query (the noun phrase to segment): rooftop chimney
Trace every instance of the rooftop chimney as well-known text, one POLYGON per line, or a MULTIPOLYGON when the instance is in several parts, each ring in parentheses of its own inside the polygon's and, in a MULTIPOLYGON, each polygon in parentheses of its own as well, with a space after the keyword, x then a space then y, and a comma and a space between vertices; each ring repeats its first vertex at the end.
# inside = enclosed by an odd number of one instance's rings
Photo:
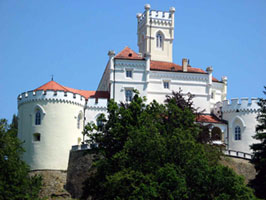
POLYGON ((182 70, 183 72, 187 72, 188 64, 188 59, 184 58, 182 60, 182 70))

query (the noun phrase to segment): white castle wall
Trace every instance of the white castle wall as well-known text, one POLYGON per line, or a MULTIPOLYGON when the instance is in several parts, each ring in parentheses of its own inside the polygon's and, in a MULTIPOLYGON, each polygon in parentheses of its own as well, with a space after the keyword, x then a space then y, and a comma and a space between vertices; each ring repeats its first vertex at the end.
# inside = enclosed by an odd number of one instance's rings
POLYGON ((257 122, 256 118, 258 114, 258 110, 259 108, 257 104, 258 100, 256 98, 252 98, 249 102, 249 98, 241 98, 241 102, 239 99, 232 99, 230 103, 229 100, 227 100, 223 101, 222 111, 223 115, 223 119, 228 121, 229 135, 228 142, 228 146, 229 150, 233 150, 240 151, 247 153, 252 153, 250 146, 252 144, 257 142, 259 142, 251 137, 255 135, 255 128, 257 124, 257 122), (241 128, 241 140, 235 140, 235 127, 238 126, 241 128))
POLYGON ((130 89, 135 89, 139 91, 142 96, 146 96, 146 70, 145 72, 146 66, 146 61, 129 60, 125 60, 115 59, 115 67, 113 81, 115 88, 113 88, 113 84, 112 84, 110 92, 111 98, 114 98, 116 102, 125 102, 126 99, 125 94, 125 90, 130 89), (130 78, 126 77, 126 70, 132 70, 132 78, 130 78))
POLYGON ((106 99, 100 99, 96 100, 95 98, 89 98, 86 107, 85 115, 86 117, 86 124, 92 122, 96 123, 98 117, 101 113, 105 114, 106 117, 107 113, 107 108, 108 100, 106 99))
POLYGON ((193 100, 195 107, 199 107, 203 110, 204 108, 206 113, 210 113, 210 107, 208 89, 208 74, 201 74, 177 72, 150 71, 150 76, 148 88, 148 101, 150 102, 154 99, 163 104, 166 95, 171 95, 173 91, 179 91, 180 88, 184 94, 189 92, 196 96, 193 100), (165 89, 163 86, 163 81, 169 81, 169 89, 165 89))
POLYGON ((18 137, 26 143, 23 144, 26 151, 23 158, 30 166, 31 169, 43 169, 62 170, 66 170, 67 168, 69 153, 72 145, 78 143, 78 138, 81 136, 83 120, 81 117, 80 126, 78 128, 78 119, 81 112, 82 115, 85 102, 85 98, 79 95, 68 92, 58 91, 57 92, 51 91, 37 91, 35 92, 31 91, 18 96, 18 102, 19 130, 18 137), (38 107, 41 111, 41 125, 35 125, 35 112, 38 107), (40 141, 33 141, 33 134, 38 132, 41 136, 40 141))

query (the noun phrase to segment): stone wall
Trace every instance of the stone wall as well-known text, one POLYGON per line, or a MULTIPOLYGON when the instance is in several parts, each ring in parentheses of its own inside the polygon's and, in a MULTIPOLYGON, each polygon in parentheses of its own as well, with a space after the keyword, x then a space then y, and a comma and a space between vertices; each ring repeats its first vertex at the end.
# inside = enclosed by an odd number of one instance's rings
POLYGON ((83 187, 83 183, 90 174, 89 170, 91 167, 94 154, 91 153, 90 150, 79 150, 77 151, 72 151, 70 152, 67 176, 66 190, 71 194, 72 198, 80 198, 82 195, 83 187))
MULTIPOLYGON (((43 186, 39 197, 44 197, 50 200, 58 200, 62 199, 67 200, 74 198, 78 199, 82 196, 83 184, 86 179, 90 174, 89 169, 91 168, 94 155, 90 150, 80 150, 76 151, 72 151, 70 152, 68 168, 67 172, 63 171, 50 170, 34 171, 30 172, 31 175, 38 174, 43 177, 43 186)), ((222 157, 220 163, 231 168, 238 174, 244 177, 246 183, 255 177, 256 173, 254 166, 247 160, 239 158, 226 157, 222 157)))
POLYGON ((66 199, 70 199, 71 195, 64 189, 66 182, 66 178, 67 174, 66 171, 52 170, 35 170, 30 172, 30 176, 37 175, 41 175, 42 177, 42 188, 40 192, 40 197, 46 199, 53 200, 66 199))

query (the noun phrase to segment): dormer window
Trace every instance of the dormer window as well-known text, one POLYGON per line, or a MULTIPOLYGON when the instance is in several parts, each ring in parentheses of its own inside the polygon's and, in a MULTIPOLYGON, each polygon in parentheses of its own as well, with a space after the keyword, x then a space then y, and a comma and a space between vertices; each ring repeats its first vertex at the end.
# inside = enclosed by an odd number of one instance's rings
POLYGON ((161 49, 163 44, 163 37, 161 33, 157 33, 156 38, 156 47, 161 49))

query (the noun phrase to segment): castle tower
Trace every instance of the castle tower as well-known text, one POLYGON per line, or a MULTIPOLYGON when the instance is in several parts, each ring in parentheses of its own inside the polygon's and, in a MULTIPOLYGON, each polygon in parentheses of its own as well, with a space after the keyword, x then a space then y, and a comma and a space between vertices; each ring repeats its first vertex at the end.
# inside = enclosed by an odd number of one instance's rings
POLYGON ((224 120, 228 121, 228 136, 226 137, 226 141, 228 148, 228 150, 232 150, 247 153, 252 153, 250 147, 253 143, 257 143, 259 142, 252 137, 257 133, 255 132, 256 128, 257 122, 256 118, 259 112, 258 99, 254 98, 250 100, 247 98, 241 98, 241 102, 239 99, 224 100, 222 107, 222 116, 224 120))
POLYGON ((23 141, 23 146, 25 150, 22 159, 29 165, 31 170, 67 170, 69 155, 72 145, 80 144, 83 138, 82 131, 85 124, 92 121, 96 121, 98 115, 105 112, 109 96, 108 92, 79 90, 63 86, 52 80, 49 82, 34 90, 23 93, 18 96, 18 136, 21 141, 23 141))
POLYGON ((174 16, 175 8, 171 7, 168 12, 150 10, 150 5, 146 3, 144 13, 137 14, 138 26, 137 34, 138 36, 138 42, 139 52, 143 54, 150 53, 151 57, 151 60, 164 61, 168 62, 172 62, 172 54, 174 34, 174 16))

